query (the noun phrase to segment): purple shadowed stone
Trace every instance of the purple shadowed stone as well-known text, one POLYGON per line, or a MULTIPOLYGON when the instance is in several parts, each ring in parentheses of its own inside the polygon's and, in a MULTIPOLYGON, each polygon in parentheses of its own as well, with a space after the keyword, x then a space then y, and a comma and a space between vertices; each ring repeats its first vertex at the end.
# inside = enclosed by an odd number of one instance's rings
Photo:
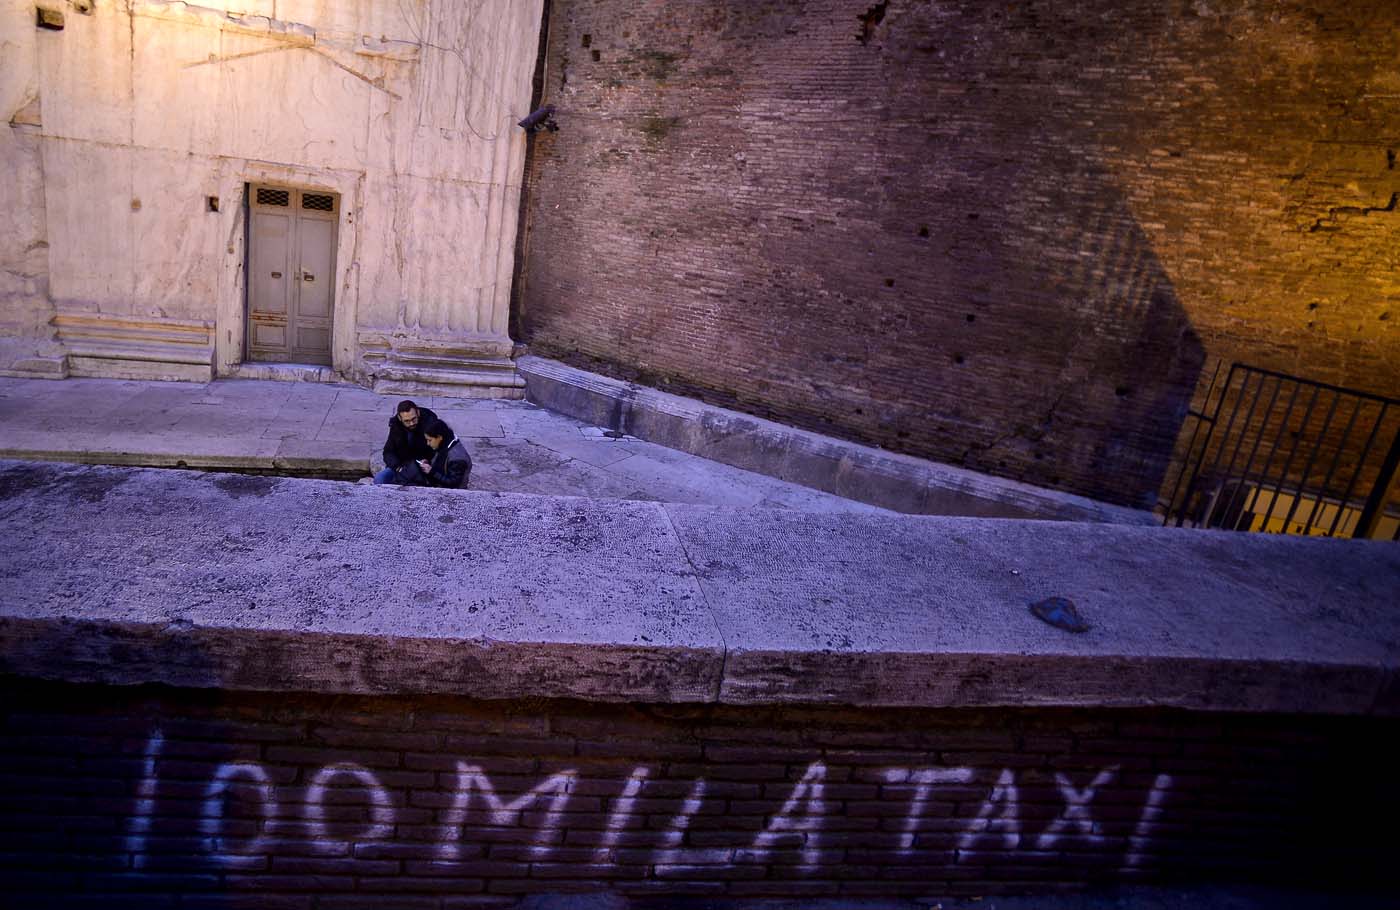
POLYGON ((1074 604, 1068 599, 1061 597, 1051 597, 1044 600, 1031 604, 1029 608, 1031 613, 1043 621, 1066 631, 1077 633, 1087 632, 1090 627, 1079 614, 1074 604))

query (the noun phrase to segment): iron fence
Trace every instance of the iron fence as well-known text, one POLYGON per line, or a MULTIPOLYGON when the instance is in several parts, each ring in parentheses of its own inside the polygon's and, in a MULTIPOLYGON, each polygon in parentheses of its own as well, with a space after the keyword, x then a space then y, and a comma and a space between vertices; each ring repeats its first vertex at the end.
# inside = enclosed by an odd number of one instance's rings
POLYGON ((1176 477, 1164 502, 1164 523, 1170 525, 1312 535, 1400 539, 1400 495, 1395 488, 1400 455, 1400 400, 1237 363, 1230 366, 1221 382, 1221 365, 1216 365, 1200 405, 1187 415, 1193 422, 1176 477))

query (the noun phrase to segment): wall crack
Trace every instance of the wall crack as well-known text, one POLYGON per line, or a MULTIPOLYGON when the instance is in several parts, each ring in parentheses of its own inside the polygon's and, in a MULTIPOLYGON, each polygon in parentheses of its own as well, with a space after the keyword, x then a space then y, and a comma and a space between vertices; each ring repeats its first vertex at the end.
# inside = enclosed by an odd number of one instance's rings
POLYGON ((1361 207, 1353 206, 1329 207, 1327 215, 1319 218, 1308 228, 1308 233, 1314 233, 1319 231, 1336 229, 1340 228, 1339 219, 1344 216, 1349 217, 1363 217, 1376 213, 1394 213, 1400 205, 1400 192, 1392 193, 1386 205, 1361 207))

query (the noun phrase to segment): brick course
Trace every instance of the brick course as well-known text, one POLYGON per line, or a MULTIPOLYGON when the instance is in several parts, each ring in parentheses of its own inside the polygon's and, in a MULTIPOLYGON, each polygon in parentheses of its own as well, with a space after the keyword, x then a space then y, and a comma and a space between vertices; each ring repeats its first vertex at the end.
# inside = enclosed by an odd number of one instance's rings
POLYGON ((1118 503, 1153 504, 1190 396, 1208 359, 1238 360, 1383 394, 1400 394, 1399 198, 1400 96, 1387 73, 1400 50, 1400 6, 1385 0, 1313 3, 1261 0, 1207 6, 1142 0, 1013 3, 819 0, 738 0, 699 4, 642 4, 620 0, 553 0, 543 100, 557 105, 561 131, 534 137, 517 321, 533 351, 795 425, 1118 503))
POLYGON ((572 701, 480 702, 457 698, 357 698, 109 688, 11 681, 0 686, 4 771, 0 779, 0 876, 23 905, 121 895, 201 895, 216 904, 243 892, 289 902, 393 894, 407 906, 444 908, 467 896, 599 890, 658 895, 949 895, 1051 890, 1115 881, 1248 880, 1267 873, 1272 884, 1388 880, 1387 830, 1400 804, 1400 790, 1375 743, 1390 741, 1395 721, 1353 718, 1196 715, 1162 710, 854 710, 599 705, 572 701), (447 773, 403 775, 408 750, 392 749, 395 734, 417 748, 434 736, 447 773), (620 728, 629 731, 631 754, 605 767, 580 754, 580 747, 620 728), (457 711, 491 730, 463 749, 449 745, 457 711), (121 727, 121 737, 71 735, 86 724, 121 727), (706 756, 700 761, 671 758, 676 741, 688 741, 706 756), (308 745, 359 737, 372 729, 366 748, 308 745), (524 718, 540 736, 512 735, 524 718))

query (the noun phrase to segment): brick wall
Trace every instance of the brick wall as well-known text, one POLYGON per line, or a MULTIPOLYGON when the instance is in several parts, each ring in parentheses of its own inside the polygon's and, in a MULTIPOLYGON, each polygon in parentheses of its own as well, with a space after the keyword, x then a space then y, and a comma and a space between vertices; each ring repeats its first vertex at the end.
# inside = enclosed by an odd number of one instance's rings
POLYGON ((1310 3, 1262 0, 1225 4, 1120 0, 1021 3, 806 0, 666 4, 611 0, 553 0, 543 99, 558 106, 561 131, 537 135, 528 176, 528 225, 517 318, 533 351, 808 428, 1128 505, 1154 502, 1190 394, 1208 360, 1232 359, 1387 394, 1400 393, 1399 90, 1392 67, 1400 48, 1400 6, 1387 1, 1310 3))
POLYGON ((526 893, 611 889, 628 895, 968 895, 1081 887, 1092 882, 1242 880, 1363 885, 1389 878, 1388 836, 1400 799, 1382 744, 1395 723, 1360 719, 1195 715, 1165 711, 750 709, 666 706, 610 706, 562 701, 479 702, 460 698, 348 698, 10 682, 0 685, 0 877, 13 906, 175 907, 177 895, 204 895, 199 906, 366 907, 433 908, 505 905, 526 893))

